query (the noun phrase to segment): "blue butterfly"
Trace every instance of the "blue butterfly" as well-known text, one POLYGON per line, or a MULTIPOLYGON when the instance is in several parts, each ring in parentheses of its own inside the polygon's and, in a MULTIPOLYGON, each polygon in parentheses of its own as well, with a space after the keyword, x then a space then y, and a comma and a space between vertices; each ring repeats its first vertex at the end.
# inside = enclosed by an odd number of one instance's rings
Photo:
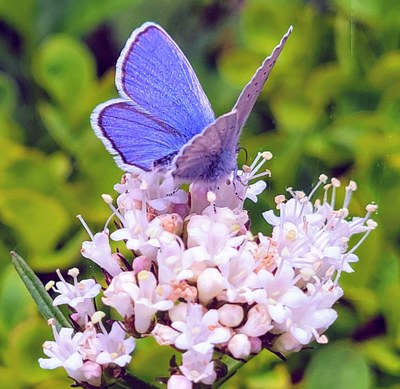
POLYGON ((118 60, 116 68, 116 85, 120 98, 110 100, 96 107, 91 116, 91 124, 95 132, 115 159, 118 166, 125 171, 137 173, 156 169, 170 172, 178 182, 202 182, 213 185, 226 178, 237 166, 236 158, 241 130, 292 30, 291 26, 270 56, 266 58, 251 80, 244 88, 232 110, 216 119, 210 104, 190 64, 180 49, 168 34, 157 24, 149 22, 134 31, 128 40, 118 60))

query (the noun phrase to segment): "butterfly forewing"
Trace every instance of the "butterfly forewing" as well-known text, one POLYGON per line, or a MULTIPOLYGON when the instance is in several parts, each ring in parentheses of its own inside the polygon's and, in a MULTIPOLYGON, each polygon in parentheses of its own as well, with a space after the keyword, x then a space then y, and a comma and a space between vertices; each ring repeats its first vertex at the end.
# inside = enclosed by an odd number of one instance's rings
POLYGON ((266 58, 258 69, 249 83, 245 87, 239 97, 234 107, 236 109, 238 118, 238 125, 241 130, 250 113, 251 112, 260 93, 271 72, 274 65, 292 31, 292 27, 290 27, 287 33, 283 37, 278 46, 276 46, 271 55, 266 58))
MULTIPOLYGON (((190 139, 215 120, 215 117, 209 102, 190 64, 178 46, 161 27, 153 23, 147 23, 133 32, 121 54, 117 64, 116 84, 121 96, 133 101, 144 109, 180 132, 190 139)), ((181 145, 177 145, 179 151, 181 145)))

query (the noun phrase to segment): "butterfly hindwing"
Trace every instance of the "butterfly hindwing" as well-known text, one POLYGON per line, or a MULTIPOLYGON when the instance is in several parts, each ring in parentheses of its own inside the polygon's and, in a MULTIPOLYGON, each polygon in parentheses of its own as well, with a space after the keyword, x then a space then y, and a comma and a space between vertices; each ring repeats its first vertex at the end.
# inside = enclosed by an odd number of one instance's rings
POLYGON ((190 141, 188 145, 183 146, 181 151, 174 160, 172 174, 178 179, 185 181, 193 181, 198 180, 208 182, 214 182, 226 177, 236 168, 236 156, 239 145, 239 139, 242 128, 254 105, 267 79, 293 28, 290 28, 272 54, 264 60, 261 66, 257 70, 250 82, 246 85, 239 97, 232 111, 218 118, 215 122, 211 124, 200 134, 196 136, 190 141))
POLYGON ((125 171, 136 172, 143 170, 147 171, 153 169, 155 159, 173 157, 179 150, 190 138, 183 137, 181 133, 148 113, 133 103, 129 101, 121 99, 114 99, 98 106, 93 113, 91 117, 91 123, 96 134, 103 142, 110 153, 113 154, 118 166, 125 171))
POLYGON ((178 180, 188 182, 197 181, 201 181, 209 183, 215 183, 228 176, 236 167, 236 155, 239 136, 236 111, 232 111, 220 117, 200 134, 196 136, 186 145, 182 149, 173 162, 172 169, 172 175, 178 180))

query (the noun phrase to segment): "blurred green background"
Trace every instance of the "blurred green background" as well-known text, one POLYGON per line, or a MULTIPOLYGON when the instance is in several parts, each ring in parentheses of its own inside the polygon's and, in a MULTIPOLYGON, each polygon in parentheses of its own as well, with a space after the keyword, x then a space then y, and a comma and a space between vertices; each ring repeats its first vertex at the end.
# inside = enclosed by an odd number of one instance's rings
MULTIPOLYGON (((259 214, 273 206, 273 197, 289 186, 309 192, 321 172, 346 180, 353 179, 360 185, 352 201, 352 212, 363 216, 365 204, 374 200, 379 204, 378 227, 357 252, 361 259, 354 267, 356 272, 340 278, 346 295, 337 308, 340 317, 328 332, 330 344, 294 354, 284 363, 266 351, 243 368, 224 388, 327 389, 400 388, 400 289, 399 285, 400 189, 400 2, 396 0, 279 0, 202 0, 198 1, 176 0, 0 0, 0 388, 68 388, 70 383, 62 369, 44 371, 38 368, 37 358, 42 356, 41 343, 52 336, 10 264, 9 250, 18 251, 44 280, 51 278, 55 268, 67 269, 83 261, 79 253, 81 240, 89 239, 75 217, 80 212, 94 231, 101 229, 110 213, 99 195, 113 192, 113 185, 120 180, 121 172, 90 129, 89 116, 95 105, 116 95, 114 83, 114 66, 120 51, 132 30, 149 19, 160 23, 178 43, 193 65, 217 115, 227 112, 255 70, 292 24, 294 30, 245 128, 241 143, 252 158, 258 150, 271 150, 275 156, 268 166, 274 175, 268 182, 270 189, 256 206, 251 206, 254 231, 269 232, 259 214)), ((143 344, 132 365, 142 377, 166 374, 167 355, 151 353, 151 344, 143 344)))

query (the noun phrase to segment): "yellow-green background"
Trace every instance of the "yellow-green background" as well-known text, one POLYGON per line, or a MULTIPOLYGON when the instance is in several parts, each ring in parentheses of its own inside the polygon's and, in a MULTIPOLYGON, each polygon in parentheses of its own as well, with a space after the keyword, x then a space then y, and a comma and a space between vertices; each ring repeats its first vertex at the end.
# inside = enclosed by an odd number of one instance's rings
MULTIPOLYGON (((217 115, 227 112, 254 71, 292 24, 294 30, 245 128, 241 143, 252 158, 258 150, 271 150, 275 157, 268 166, 273 172, 268 191, 257 205, 252 207, 253 229, 269 232, 259 214, 273 205, 273 197, 289 186, 309 191, 321 172, 344 180, 355 179, 359 185, 352 204, 352 212, 363 215, 365 204, 373 200, 379 204, 378 227, 358 252, 361 261, 354 265, 355 273, 341 277, 346 296, 338 306, 339 319, 328 331, 330 344, 292 355, 285 364, 266 351, 254 359, 223 387, 228 388, 283 388, 327 389, 400 388, 399 255, 400 225, 398 221, 400 208, 400 2, 396 0, 335 0, 329 1, 269 0, 200 0, 0 0, 0 379, 0 388, 68 388, 63 370, 45 371, 39 369, 36 359, 42 355, 41 343, 52 336, 11 266, 9 250, 18 251, 46 282, 57 267, 64 270, 83 261, 79 253, 81 241, 88 238, 75 217, 80 212, 94 231, 101 229, 109 213, 99 195, 112 192, 121 174, 90 128, 88 118, 95 105, 115 95, 113 64, 131 31, 145 21, 152 20, 161 24, 177 42, 192 63, 217 115)), ((151 354, 152 347, 144 344, 132 364, 141 376, 162 375, 167 369, 167 356, 151 354)))

